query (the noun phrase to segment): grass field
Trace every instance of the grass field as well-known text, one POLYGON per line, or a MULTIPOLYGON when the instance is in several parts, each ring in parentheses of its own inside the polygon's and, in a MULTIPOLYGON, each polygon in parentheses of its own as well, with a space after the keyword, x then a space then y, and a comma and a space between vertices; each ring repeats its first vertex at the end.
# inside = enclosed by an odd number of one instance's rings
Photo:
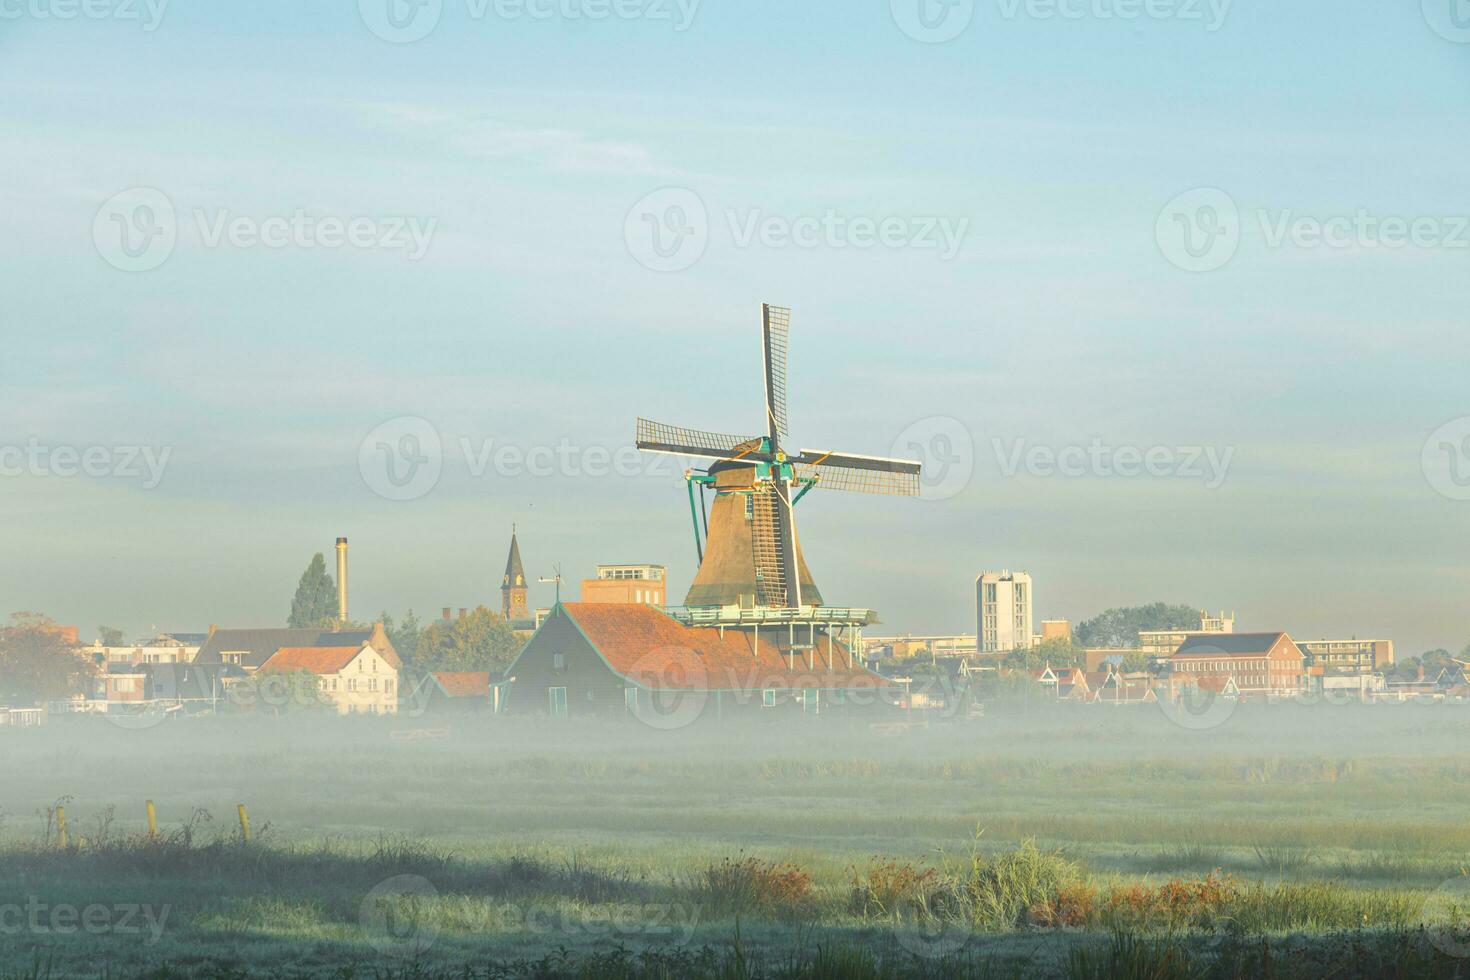
POLYGON ((1470 901, 1470 714, 1455 706, 1243 707, 1222 728, 1198 732, 1177 728, 1155 710, 1089 707, 955 724, 892 737, 832 726, 663 733, 637 728, 538 727, 490 719, 455 720, 447 740, 398 741, 391 734, 418 721, 201 719, 130 732, 95 718, 0 734, 0 977, 83 976, 773 976, 1470 976, 1470 936, 1455 929, 1470 901), (61 802, 69 819, 67 847, 57 844, 54 810, 61 802), (159 836, 145 836, 144 800, 159 808, 159 836), (241 840, 234 808, 245 802, 255 839, 241 840))

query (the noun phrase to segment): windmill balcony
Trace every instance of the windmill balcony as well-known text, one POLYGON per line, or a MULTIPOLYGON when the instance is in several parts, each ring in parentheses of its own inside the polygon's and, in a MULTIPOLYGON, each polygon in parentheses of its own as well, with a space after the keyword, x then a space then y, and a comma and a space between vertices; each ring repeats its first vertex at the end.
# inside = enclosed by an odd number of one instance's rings
POLYGON ((860 627, 877 624, 879 620, 876 612, 869 609, 822 606, 803 606, 799 608, 767 607, 744 607, 737 605, 699 607, 670 607, 664 610, 669 616, 688 626, 733 626, 800 625, 812 624, 833 626, 860 627))

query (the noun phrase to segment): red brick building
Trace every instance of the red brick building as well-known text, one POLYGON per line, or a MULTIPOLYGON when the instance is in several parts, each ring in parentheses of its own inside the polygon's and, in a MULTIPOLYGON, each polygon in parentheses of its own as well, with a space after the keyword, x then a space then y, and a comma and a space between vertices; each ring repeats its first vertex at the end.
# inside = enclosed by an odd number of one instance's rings
POLYGON ((1304 657, 1301 650, 1285 632, 1190 635, 1169 660, 1171 686, 1175 692, 1190 686, 1220 692, 1232 685, 1242 697, 1272 698, 1295 697, 1303 691, 1305 682, 1304 657))

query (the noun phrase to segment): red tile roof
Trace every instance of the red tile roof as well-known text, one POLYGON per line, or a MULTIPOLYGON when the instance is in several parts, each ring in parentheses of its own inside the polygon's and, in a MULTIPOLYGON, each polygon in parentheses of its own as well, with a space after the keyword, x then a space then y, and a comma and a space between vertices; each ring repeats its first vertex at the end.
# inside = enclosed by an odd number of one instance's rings
POLYGON ((280 672, 305 671, 315 674, 327 675, 340 673, 362 650, 362 646, 350 647, 282 647, 258 669, 262 671, 280 672))
MULTIPOLYGON (((849 666, 849 652, 845 646, 819 634, 809 667, 806 650, 785 657, 771 639, 775 634, 788 635, 778 627, 761 630, 758 650, 751 632, 728 628, 722 638, 719 629, 686 627, 653 607, 640 605, 565 603, 564 610, 616 673, 646 687, 678 690, 847 689, 873 690, 894 686, 886 679, 859 666, 849 666)), ((802 629, 796 629, 798 643, 804 638, 802 629)))
POLYGON ((491 676, 489 672, 434 672, 432 676, 448 696, 454 698, 467 698, 478 697, 489 698, 491 676))

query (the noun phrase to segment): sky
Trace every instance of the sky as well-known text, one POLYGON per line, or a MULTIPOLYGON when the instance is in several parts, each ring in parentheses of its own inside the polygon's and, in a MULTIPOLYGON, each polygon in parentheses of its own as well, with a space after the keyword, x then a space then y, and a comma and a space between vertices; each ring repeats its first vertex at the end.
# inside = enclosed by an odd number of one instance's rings
POLYGON ((681 465, 631 453, 637 416, 733 434, 762 428, 759 303, 792 306, 792 445, 922 459, 929 473, 921 500, 816 492, 798 508, 804 551, 829 603, 878 609, 888 633, 974 632, 974 576, 987 568, 1030 571, 1040 617, 1083 619, 1109 607, 1166 601, 1237 612, 1239 628, 1395 639, 1401 656, 1470 642, 1465 541, 1470 528, 1469 330, 1470 9, 1460 0, 1343 4, 1326 0, 864 0, 851 4, 708 0, 266 0, 247 5, 151 0, 0 0, 0 598, 0 611, 38 610, 93 632, 281 625, 307 560, 349 536, 353 615, 495 604, 512 523, 533 579, 563 568, 569 596, 599 561, 667 563, 676 598, 696 569, 681 465))

